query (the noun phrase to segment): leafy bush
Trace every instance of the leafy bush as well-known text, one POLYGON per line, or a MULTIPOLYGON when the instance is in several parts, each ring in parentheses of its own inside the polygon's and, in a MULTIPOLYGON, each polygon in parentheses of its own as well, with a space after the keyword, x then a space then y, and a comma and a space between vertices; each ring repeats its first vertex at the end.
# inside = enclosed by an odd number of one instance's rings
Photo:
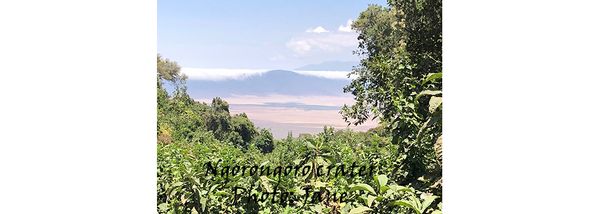
POLYGON ((358 54, 364 56, 352 73, 356 78, 343 90, 354 95, 356 102, 350 106, 344 106, 341 113, 349 123, 359 124, 374 116, 380 119, 380 126, 367 132, 356 132, 325 127, 322 133, 276 140, 268 130, 257 128, 245 114, 231 115, 226 101, 216 97, 210 104, 193 101, 186 92, 185 77, 176 63, 158 56, 157 60, 157 209, 159 213, 391 213, 441 214, 442 137, 441 0, 423 0, 419 1, 389 0, 389 7, 372 5, 360 14, 352 27, 360 33, 358 54), (261 173, 240 172, 245 165, 257 172, 260 166, 261 173), (298 167, 294 175, 286 174, 287 166, 298 167), (175 90, 169 94, 163 84, 171 84, 175 90), (323 169, 328 169, 327 175, 323 175, 323 169))

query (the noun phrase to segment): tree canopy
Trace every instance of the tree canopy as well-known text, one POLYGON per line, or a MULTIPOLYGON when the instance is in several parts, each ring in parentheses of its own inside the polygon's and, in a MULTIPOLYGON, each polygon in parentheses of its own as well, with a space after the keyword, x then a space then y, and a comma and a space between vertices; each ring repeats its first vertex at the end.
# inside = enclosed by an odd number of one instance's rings
POLYGON ((413 182, 422 176, 433 173, 441 178, 441 164, 435 156, 435 148, 441 150, 441 146, 434 146, 436 142, 441 145, 442 103, 442 0, 425 0, 411 1, 389 0, 389 7, 372 5, 362 12, 352 26, 359 34, 359 46, 356 53, 363 58, 350 74, 356 77, 343 91, 353 94, 356 102, 352 105, 345 105, 341 111, 346 121, 352 124, 360 124, 371 118, 379 118, 384 127, 392 133, 393 143, 401 144, 400 151, 408 156, 402 166, 408 173, 405 182, 413 182))

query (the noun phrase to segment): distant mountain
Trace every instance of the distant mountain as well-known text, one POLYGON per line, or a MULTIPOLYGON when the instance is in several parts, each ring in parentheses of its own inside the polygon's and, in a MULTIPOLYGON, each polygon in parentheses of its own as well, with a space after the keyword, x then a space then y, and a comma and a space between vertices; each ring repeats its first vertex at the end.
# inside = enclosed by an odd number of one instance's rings
POLYGON ((191 79, 186 82, 188 93, 194 98, 210 98, 218 96, 223 97, 234 95, 263 95, 276 94, 301 96, 314 95, 330 95, 332 96, 343 95, 343 87, 349 84, 350 80, 342 79, 332 79, 300 74, 291 71, 281 70, 273 70, 262 74, 250 76, 246 78, 238 80, 234 79, 218 81, 204 80, 197 80, 191 79))
POLYGON ((328 61, 323 63, 306 65, 295 69, 296 70, 302 70, 321 71, 351 71, 353 67, 359 64, 359 62, 349 61, 328 61))

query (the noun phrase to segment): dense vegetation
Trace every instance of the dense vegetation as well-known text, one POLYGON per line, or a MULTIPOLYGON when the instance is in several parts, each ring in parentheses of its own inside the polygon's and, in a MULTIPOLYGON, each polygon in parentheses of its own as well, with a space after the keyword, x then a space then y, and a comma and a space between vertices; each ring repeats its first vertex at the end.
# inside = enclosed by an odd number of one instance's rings
POLYGON ((352 73, 357 77, 343 90, 355 95, 355 105, 344 107, 341 112, 349 123, 359 124, 373 117, 380 118, 380 126, 367 132, 356 132, 349 130, 336 130, 326 127, 318 134, 278 140, 267 130, 256 127, 245 114, 230 115, 228 102, 215 97, 210 104, 195 101, 186 93, 185 78, 176 62, 157 56, 157 100, 158 104, 157 143, 157 211, 161 213, 441 213, 441 128, 442 122, 441 75, 441 0, 403 1, 389 0, 389 7, 371 6, 361 13, 352 27, 359 32, 360 45, 357 53, 365 57, 352 73), (322 176, 317 166, 336 167, 360 165, 375 167, 374 174, 362 173, 362 168, 357 167, 358 174, 346 173, 333 176, 322 176), (275 172, 278 166, 312 166, 306 173, 282 175, 275 172), (236 173, 234 166, 259 166, 263 169, 270 167, 272 173, 236 173), (163 84, 173 84, 174 91, 168 93, 163 84), (282 200, 283 192, 289 192, 291 200, 282 200), (244 195, 257 196, 256 201, 251 198, 243 199, 244 195), (219 170, 212 173, 207 163, 219 170), (235 188, 242 188, 247 191, 238 193, 235 188))

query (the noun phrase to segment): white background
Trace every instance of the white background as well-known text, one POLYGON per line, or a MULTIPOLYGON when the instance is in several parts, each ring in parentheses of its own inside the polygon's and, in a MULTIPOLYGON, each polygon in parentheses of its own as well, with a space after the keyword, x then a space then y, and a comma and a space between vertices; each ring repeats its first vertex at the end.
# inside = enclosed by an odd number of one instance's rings
MULTIPOLYGON (((0 3, 0 100, 0 213, 156 213, 156 93, 155 78, 156 42, 156 2, 150 1, 16 1, 0 3)), ((598 68, 600 44, 598 5, 595 1, 509 1, 492 2, 476 1, 444 1, 444 213, 597 213, 599 185, 599 104, 598 68)))

